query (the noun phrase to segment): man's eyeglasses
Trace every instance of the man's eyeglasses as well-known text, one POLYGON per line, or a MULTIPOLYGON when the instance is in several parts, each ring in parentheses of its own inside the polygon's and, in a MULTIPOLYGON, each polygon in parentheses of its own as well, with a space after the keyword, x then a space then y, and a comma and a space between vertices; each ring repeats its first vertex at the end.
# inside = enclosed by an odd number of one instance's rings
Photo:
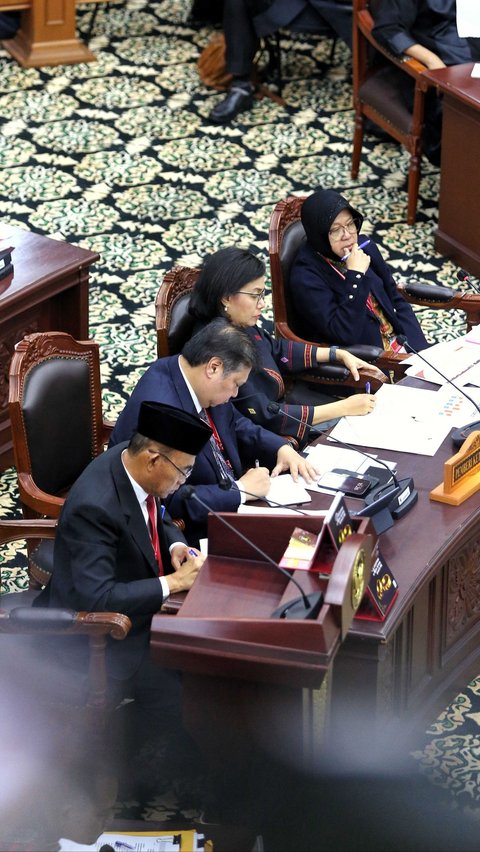
POLYGON ((265 289, 259 293, 250 292, 244 291, 237 291, 238 294, 243 294, 249 296, 253 299, 255 299, 257 306, 260 302, 265 300, 266 291, 265 289))
POLYGON ((182 477, 185 482, 192 473, 193 467, 189 467, 185 470, 183 470, 175 464, 172 459, 162 452, 150 450, 154 452, 159 455, 170 463, 177 471, 182 477))
POLYGON ((357 231, 358 227, 358 221, 354 219, 351 219, 343 225, 336 225, 328 232, 330 237, 334 240, 340 239, 346 231, 347 234, 353 234, 357 231))

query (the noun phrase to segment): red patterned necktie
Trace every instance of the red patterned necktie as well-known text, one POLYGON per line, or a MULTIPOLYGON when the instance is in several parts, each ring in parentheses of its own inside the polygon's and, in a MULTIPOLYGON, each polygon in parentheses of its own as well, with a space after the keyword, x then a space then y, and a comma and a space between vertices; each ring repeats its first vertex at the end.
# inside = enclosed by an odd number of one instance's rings
POLYGON ((155 499, 153 495, 148 495, 146 500, 149 522, 149 530, 153 548, 158 566, 159 566, 159 575, 164 575, 160 546, 157 524, 157 508, 155 499))

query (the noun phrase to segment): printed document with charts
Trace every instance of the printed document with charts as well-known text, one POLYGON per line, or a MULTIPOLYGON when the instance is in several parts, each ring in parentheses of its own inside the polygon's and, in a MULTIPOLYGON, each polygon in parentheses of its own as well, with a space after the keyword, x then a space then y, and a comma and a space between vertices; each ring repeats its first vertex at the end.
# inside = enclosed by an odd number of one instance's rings
POLYGON ((351 444, 423 455, 433 456, 452 428, 463 425, 478 416, 476 409, 461 393, 457 393, 451 386, 446 385, 435 391, 413 388, 400 385, 383 385, 376 394, 376 406, 369 415, 342 418, 331 433, 334 438, 351 444))
MULTIPOLYGON (((411 364, 406 371, 407 375, 441 385, 445 384, 445 380, 440 373, 460 387, 470 385, 480 389, 480 326, 475 326, 470 332, 459 338, 444 343, 440 343, 422 351, 422 355, 434 366, 428 366, 422 359, 415 355, 411 355, 404 363, 411 364), (438 367, 439 373, 433 367, 438 367)), ((470 395, 470 387, 467 391, 470 395)))

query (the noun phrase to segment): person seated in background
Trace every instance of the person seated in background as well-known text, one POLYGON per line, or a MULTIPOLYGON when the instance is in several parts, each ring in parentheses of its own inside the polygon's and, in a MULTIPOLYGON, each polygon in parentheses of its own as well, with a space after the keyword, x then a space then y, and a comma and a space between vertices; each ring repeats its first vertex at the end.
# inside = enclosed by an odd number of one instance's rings
POLYGON ((188 479, 204 506, 183 485, 167 502, 171 517, 181 517, 185 522, 185 533, 191 542, 207 536, 207 506, 216 511, 236 511, 242 502, 266 496, 270 486, 270 477, 288 470, 296 480, 299 473, 309 481, 316 477, 316 470, 309 461, 301 457, 285 439, 253 423, 242 415, 231 402, 247 379, 251 369, 257 367, 257 349, 246 332, 219 317, 194 335, 185 345, 181 354, 159 359, 148 368, 136 386, 117 422, 110 440, 110 446, 131 438, 142 402, 146 399, 158 400, 199 415, 209 423, 213 431, 211 439, 199 453, 188 479))
MULTIPOLYGON (((456 0, 390 0, 379 4, 375 13, 374 37, 390 52, 400 57, 404 54, 418 60, 430 69, 472 62, 472 50, 466 39, 459 37, 456 24, 456 0)), ((440 165, 441 137, 441 120, 442 116, 441 99, 434 90, 430 89, 427 93, 425 101, 425 122, 422 145, 425 155, 435 165, 440 165)), ((399 82, 399 91, 406 102, 409 109, 413 109, 413 79, 410 86, 403 73, 399 82)))
POLYGON ((244 327, 258 352, 260 369, 251 371, 246 381, 240 388, 234 403, 241 412, 255 422, 294 441, 296 446, 301 448, 308 440, 310 427, 346 415, 361 415, 369 413, 374 407, 376 397, 364 391, 335 402, 329 393, 322 393, 319 385, 313 386, 298 380, 291 390, 286 392, 284 377, 294 377, 298 372, 333 361, 344 365, 358 382, 361 368, 372 369, 382 375, 380 371, 345 350, 336 347, 322 348, 283 339, 276 339, 258 325, 265 302, 265 264, 249 250, 229 246, 219 250, 205 259, 191 296, 189 310, 197 321, 197 327, 201 327, 216 317, 224 316, 233 324, 244 327), (282 411, 270 412, 267 405, 273 402, 279 403, 287 414, 292 415, 295 419, 288 418, 282 411))
POLYGON ((274 0, 224 0, 223 23, 226 51, 226 71, 232 75, 232 81, 226 97, 214 107, 209 116, 210 120, 217 124, 227 124, 242 112, 252 107, 255 88, 252 78, 255 56, 258 50, 261 38, 272 34, 283 27, 293 26, 303 13, 310 13, 311 17, 319 16, 319 26, 328 25, 351 47, 352 17, 351 4, 346 0, 274 0))
POLYGON ((293 263, 287 284, 294 313, 294 328, 299 335, 310 340, 347 346, 358 344, 374 345, 388 351, 399 352, 401 348, 396 339, 397 335, 406 335, 410 344, 419 351, 429 345, 410 305, 398 291, 391 271, 373 240, 361 234, 363 216, 339 193, 330 189, 320 189, 309 196, 302 205, 301 216, 307 239, 300 249, 293 263))

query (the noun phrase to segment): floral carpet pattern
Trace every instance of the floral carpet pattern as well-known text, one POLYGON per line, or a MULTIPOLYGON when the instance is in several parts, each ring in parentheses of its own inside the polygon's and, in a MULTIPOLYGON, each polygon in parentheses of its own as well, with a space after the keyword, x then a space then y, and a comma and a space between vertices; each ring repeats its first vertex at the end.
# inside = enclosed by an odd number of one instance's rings
MULTIPOLYGON (((267 260, 268 223, 275 203, 288 194, 305 195, 318 186, 339 188, 366 216, 365 229, 373 234, 400 281, 418 281, 466 288, 456 279, 456 265, 434 251, 433 239, 438 213, 439 170, 424 161, 416 221, 414 226, 406 226, 408 154, 398 145, 379 136, 366 135, 358 180, 350 177, 353 124, 350 52, 338 43, 333 64, 328 65, 330 42, 313 36, 282 40, 284 84, 283 104, 264 96, 227 127, 217 127, 207 120, 211 109, 224 95, 201 84, 195 63, 212 36, 213 26, 189 21, 191 0, 128 0, 100 7, 91 44, 98 61, 81 65, 23 69, 0 47, 0 224, 9 223, 85 247, 102 256, 91 275, 90 334, 101 346, 104 417, 114 421, 141 374, 156 356, 153 303, 162 277, 174 264, 197 266, 205 254, 231 243, 249 246, 267 260)), ((425 750, 414 755, 432 778, 475 800, 480 761, 476 716, 460 697, 432 727, 433 736, 425 750)), ((426 335, 444 341, 465 331, 461 313, 423 310, 417 312, 426 335)), ((15 560, 14 546, 1 551, 2 591, 26 587, 24 563, 15 560)), ((0 517, 18 514, 15 471, 11 469, 0 475, 0 517)), ((92 7, 79 5, 77 17, 80 34, 87 31, 92 7)), ((166 800, 144 812, 147 818, 165 818, 166 800)), ((475 708, 480 688, 477 682, 464 699, 475 708)), ((265 324, 272 320, 270 296, 266 297, 265 324)))

